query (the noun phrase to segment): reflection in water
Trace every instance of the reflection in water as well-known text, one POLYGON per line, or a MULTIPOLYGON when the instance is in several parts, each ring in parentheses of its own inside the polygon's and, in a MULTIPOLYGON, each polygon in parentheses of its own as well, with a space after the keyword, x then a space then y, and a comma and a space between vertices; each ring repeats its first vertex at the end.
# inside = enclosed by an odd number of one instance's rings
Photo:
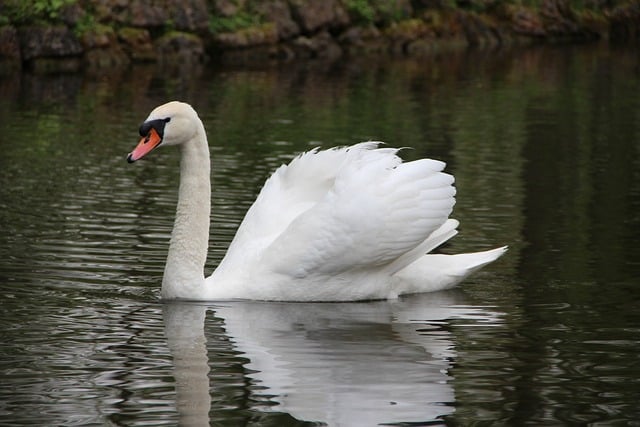
POLYGON ((173 359, 176 394, 176 405, 180 418, 180 426, 202 426, 209 425, 209 413, 211 405, 211 397, 209 393, 209 369, 204 326, 206 307, 197 305, 177 304, 166 304, 163 308, 163 316, 167 341, 173 359))
POLYGON ((458 319, 480 323, 495 323, 500 315, 488 309, 464 305, 459 293, 438 293, 430 295, 414 296, 391 302, 304 304, 279 303, 233 302, 210 306, 185 303, 166 303, 163 308, 167 341, 174 361, 178 408, 182 425, 208 425, 208 415, 211 399, 209 392, 209 363, 205 341, 205 312, 210 309, 223 320, 226 333, 237 349, 249 360, 244 367, 254 386, 254 393, 270 397, 271 405, 256 405, 253 410, 275 410, 287 413, 299 420, 325 423, 332 426, 360 426, 412 422, 436 422, 454 411, 455 398, 448 371, 456 355, 453 337, 448 330, 449 320, 458 319), (279 405, 271 408, 273 401, 279 405))

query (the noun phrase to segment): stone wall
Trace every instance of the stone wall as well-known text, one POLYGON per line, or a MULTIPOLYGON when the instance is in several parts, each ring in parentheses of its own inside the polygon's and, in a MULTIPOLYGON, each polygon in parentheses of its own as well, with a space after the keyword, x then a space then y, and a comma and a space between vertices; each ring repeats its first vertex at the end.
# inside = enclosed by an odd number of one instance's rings
MULTIPOLYGON (((476 46, 600 39, 608 36, 639 41, 640 0, 614 2, 594 0, 594 7, 577 11, 572 9, 568 0, 542 0, 538 8, 528 8, 516 2, 479 1, 457 2, 458 7, 451 7, 452 2, 433 0, 371 0, 367 2, 349 0, 69 0, 54 19, 35 19, 31 22, 0 22, 0 62, 17 68, 25 66, 47 70, 74 70, 84 67, 104 68, 125 66, 133 62, 201 62, 207 59, 224 62, 280 61, 301 58, 333 59, 346 55, 417 55, 452 46, 476 46)), ((8 11, 12 0, 0 0, 0 18, 8 11)))

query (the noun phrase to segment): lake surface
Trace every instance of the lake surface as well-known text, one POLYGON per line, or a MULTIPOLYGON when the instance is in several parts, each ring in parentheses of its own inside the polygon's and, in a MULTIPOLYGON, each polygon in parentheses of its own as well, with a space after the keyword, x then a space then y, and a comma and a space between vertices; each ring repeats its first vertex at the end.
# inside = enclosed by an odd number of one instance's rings
POLYGON ((343 426, 400 425, 640 425, 640 63, 638 51, 590 46, 459 52, 409 60, 379 59, 344 61, 338 64, 309 63, 240 70, 213 67, 161 69, 148 65, 120 72, 40 76, 27 73, 0 77, 0 425, 320 425, 343 426), (239 302, 200 304, 160 303, 159 290, 177 196, 178 152, 172 149, 157 150, 148 160, 130 166, 124 159, 138 140, 137 128, 153 107, 172 99, 188 100, 200 113, 212 144, 213 211, 208 273, 220 261, 242 217, 271 171, 300 151, 374 139, 405 148, 405 159, 427 156, 444 160, 457 179, 458 197, 453 216, 461 221, 460 234, 440 250, 450 254, 510 245, 508 254, 449 292, 411 296, 392 301, 334 304, 302 304, 239 302))

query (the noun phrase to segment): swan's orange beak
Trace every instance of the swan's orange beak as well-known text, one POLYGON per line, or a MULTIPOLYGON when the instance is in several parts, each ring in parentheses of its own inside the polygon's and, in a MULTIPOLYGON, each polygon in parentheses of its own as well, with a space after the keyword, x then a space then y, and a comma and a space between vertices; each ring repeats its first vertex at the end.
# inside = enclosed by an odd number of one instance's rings
POLYGON ((158 132, 155 128, 151 127, 151 128, 147 135, 140 140, 138 144, 132 152, 128 155, 127 160, 130 164, 140 159, 146 155, 159 145, 162 141, 162 138, 158 132))

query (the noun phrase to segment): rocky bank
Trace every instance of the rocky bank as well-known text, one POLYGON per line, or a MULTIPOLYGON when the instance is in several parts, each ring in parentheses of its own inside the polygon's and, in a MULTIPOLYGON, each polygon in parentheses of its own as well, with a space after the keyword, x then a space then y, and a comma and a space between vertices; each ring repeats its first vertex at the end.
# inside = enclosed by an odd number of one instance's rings
POLYGON ((126 66, 133 62, 184 63, 210 60, 228 63, 252 63, 266 61, 285 61, 303 58, 333 59, 350 55, 420 55, 446 48, 465 46, 494 46, 536 43, 590 41, 605 39, 635 43, 640 42, 640 0, 622 1, 600 0, 585 1, 583 9, 574 9, 568 0, 542 0, 528 7, 519 2, 484 0, 282 0, 65 0, 0 0, 0 69, 28 68, 47 71, 73 71, 84 67, 103 68, 126 66), (25 8, 25 4, 32 4, 34 9, 25 8))

